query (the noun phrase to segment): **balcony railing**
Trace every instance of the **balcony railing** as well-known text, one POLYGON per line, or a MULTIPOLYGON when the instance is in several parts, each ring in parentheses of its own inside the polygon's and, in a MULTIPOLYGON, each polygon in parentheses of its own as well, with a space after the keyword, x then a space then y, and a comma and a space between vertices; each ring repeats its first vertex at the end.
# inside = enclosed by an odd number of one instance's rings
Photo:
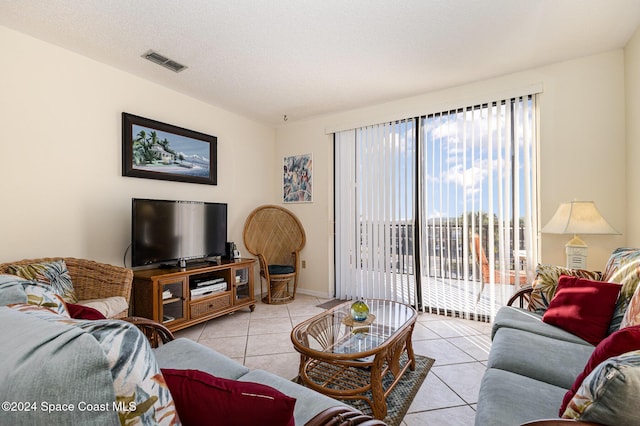
MULTIPOLYGON (((378 271, 413 275, 415 262, 414 255, 414 227, 412 223, 404 222, 379 223, 361 222, 360 234, 359 260, 361 269, 374 269, 378 271), (387 258, 386 262, 379 261, 387 258)), ((471 245, 473 240, 471 230, 467 230, 469 246, 465 262, 464 237, 465 228, 450 221, 441 223, 430 223, 425 232, 427 237, 421 248, 421 270, 423 275, 431 277, 457 279, 479 277, 479 267, 474 259, 471 245)), ((519 249, 514 251, 514 238, 509 238, 509 252, 504 255, 509 269, 521 268, 522 257, 514 254, 524 250, 524 228, 519 226, 519 249)), ((487 255, 491 252, 488 248, 489 234, 489 225, 483 225, 480 229, 476 227, 474 232, 482 236, 481 245, 487 255)), ((498 238, 494 233, 496 245, 494 251, 496 264, 500 261, 499 247, 497 246, 498 238)), ((508 235, 513 236, 513 228, 509 227, 508 235)))

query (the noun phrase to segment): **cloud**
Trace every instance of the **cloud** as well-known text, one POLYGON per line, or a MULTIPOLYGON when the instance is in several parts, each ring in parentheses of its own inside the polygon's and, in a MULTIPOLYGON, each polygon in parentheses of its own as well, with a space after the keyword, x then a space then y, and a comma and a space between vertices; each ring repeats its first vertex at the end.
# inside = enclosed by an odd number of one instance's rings
POLYGON ((443 173, 443 181, 454 183, 462 188, 468 198, 480 193, 483 184, 488 174, 487 168, 479 166, 472 166, 465 169, 460 163, 451 167, 443 173))

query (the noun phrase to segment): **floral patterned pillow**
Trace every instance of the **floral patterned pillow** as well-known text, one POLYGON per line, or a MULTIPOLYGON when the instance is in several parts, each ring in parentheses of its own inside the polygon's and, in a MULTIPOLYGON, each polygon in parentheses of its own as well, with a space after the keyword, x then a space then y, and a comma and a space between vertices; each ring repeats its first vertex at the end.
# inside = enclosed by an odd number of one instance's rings
POLYGON ((6 304, 10 306, 17 304, 38 309, 45 308, 52 313, 69 318, 70 316, 66 303, 61 296, 53 292, 50 286, 34 281, 27 280, 13 275, 0 275, 0 289, 2 304, 6 304))
POLYGON ((556 292, 559 278, 562 275, 588 279, 594 281, 600 281, 602 277, 601 272, 578 269, 572 269, 554 265, 546 264, 538 264, 536 271, 536 277, 532 284, 533 290, 531 296, 530 309, 540 314, 544 314, 548 307, 556 292))
POLYGON ((69 315, 63 315, 43 305, 39 305, 26 303, 17 303, 19 304, 14 304, 6 305, 10 308, 24 313, 31 314, 37 316, 42 319, 48 319, 63 322, 72 320, 69 315))
POLYGON ((66 264, 63 260, 56 260, 56 261, 36 263, 32 264, 22 265, 15 264, 8 267, 8 271, 13 274, 29 280, 33 280, 50 285, 54 292, 60 295, 67 303, 77 303, 78 301, 66 264))
POLYGON ((640 394, 640 351, 632 351, 619 356, 610 358, 597 366, 584 380, 573 398, 569 403, 562 417, 584 421, 612 425, 623 425, 640 424, 640 412, 637 408, 638 395, 640 394))
MULTIPOLYGON (((612 253, 606 267, 603 279, 605 281, 622 284, 622 287, 608 332, 610 334, 625 326, 631 325, 628 319, 624 326, 622 324, 632 298, 637 291, 638 285, 640 281, 640 249, 634 248, 618 248, 612 253)), ((636 309, 640 310, 640 306, 636 309)), ((637 303, 640 304, 640 299, 637 303)))
POLYGON ((127 322, 115 320, 80 320, 59 316, 47 309, 25 304, 11 305, 12 308, 47 321, 62 323, 80 328, 95 338, 107 357, 113 381, 116 398, 115 405, 122 425, 132 426, 141 425, 175 425, 180 423, 173 399, 146 337, 133 325, 127 322))
POLYGON ((636 325, 640 325, 640 286, 637 286, 634 294, 630 301, 626 310, 620 326, 620 329, 627 327, 636 325))
POLYGON ((23 287, 27 297, 27 304, 50 309, 52 311, 68 318, 70 317, 66 303, 60 295, 52 291, 50 286, 35 282, 28 282, 23 284, 23 287))
POLYGON ((180 424, 174 401, 146 337, 133 325, 124 321, 110 320, 76 320, 75 325, 83 329, 94 337, 102 347, 107 356, 113 377, 118 409, 121 423, 129 426, 140 425, 173 425, 180 424))

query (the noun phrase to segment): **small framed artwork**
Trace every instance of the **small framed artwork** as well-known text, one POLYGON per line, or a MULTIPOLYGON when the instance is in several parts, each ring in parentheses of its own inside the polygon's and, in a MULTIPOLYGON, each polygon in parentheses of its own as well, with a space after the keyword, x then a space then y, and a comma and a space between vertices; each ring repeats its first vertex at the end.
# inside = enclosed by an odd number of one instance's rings
POLYGON ((122 146, 123 156, 122 175, 126 176, 184 182, 217 185, 217 137, 123 112, 122 117, 122 146))
POLYGON ((313 202, 312 179, 312 154, 303 154, 294 156, 284 157, 283 174, 283 203, 289 203, 313 202))

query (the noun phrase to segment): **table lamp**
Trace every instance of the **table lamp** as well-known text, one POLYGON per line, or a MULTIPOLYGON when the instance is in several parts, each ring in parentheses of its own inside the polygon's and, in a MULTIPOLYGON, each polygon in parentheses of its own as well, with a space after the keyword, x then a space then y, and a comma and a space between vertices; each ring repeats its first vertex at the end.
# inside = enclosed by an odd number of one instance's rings
POLYGON ((573 201, 566 203, 562 203, 558 208, 551 220, 542 228, 542 233, 561 234, 573 234, 573 238, 565 245, 566 249, 566 264, 567 268, 578 269, 586 269, 587 252, 588 248, 585 242, 576 234, 594 234, 609 235, 620 234, 614 228, 610 226, 597 209, 594 202, 590 201, 573 201))

